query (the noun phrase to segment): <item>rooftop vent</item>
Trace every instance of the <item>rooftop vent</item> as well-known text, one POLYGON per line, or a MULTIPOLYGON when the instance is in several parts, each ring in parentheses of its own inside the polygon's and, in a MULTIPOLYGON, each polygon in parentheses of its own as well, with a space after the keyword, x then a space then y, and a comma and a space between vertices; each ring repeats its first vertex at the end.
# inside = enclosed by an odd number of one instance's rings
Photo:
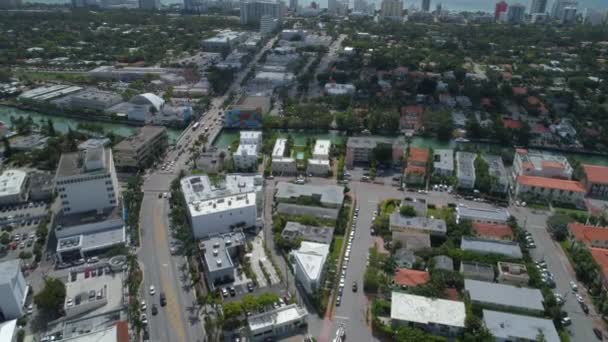
POLYGON ((225 243, 227 246, 231 245, 231 240, 229 239, 228 240, 227 239, 225 243))
POLYGON ((220 259, 216 259, 217 266, 221 266, 222 264, 222 260, 220 259))
POLYGON ((216 242, 213 244, 214 248, 219 248, 220 244, 219 242, 216 242))
POLYGON ((219 252, 218 249, 214 249, 213 251, 213 255, 216 256, 217 256, 219 252))

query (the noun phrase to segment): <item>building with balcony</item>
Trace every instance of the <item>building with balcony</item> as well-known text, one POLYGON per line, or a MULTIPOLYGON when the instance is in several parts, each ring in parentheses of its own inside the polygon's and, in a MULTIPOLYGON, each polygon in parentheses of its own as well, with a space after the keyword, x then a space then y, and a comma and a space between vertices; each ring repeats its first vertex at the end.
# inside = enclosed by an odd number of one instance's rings
POLYGON ((123 170, 137 170, 147 168, 159 157, 168 145, 168 139, 166 127, 156 126, 144 126, 139 129, 137 133, 123 140, 113 147, 116 167, 123 170))

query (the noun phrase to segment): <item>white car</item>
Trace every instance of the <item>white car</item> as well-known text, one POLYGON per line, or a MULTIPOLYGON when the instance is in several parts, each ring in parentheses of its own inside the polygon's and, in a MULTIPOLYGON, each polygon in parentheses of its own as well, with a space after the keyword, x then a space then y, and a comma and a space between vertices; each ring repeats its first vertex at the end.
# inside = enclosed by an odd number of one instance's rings
POLYGON ((579 291, 578 290, 578 287, 576 283, 574 281, 570 281, 570 285, 572 290, 575 292, 579 291))
POLYGON ((146 315, 145 313, 141 315, 141 319, 140 320, 142 324, 146 325, 148 324, 148 320, 146 315))
POLYGON ((31 304, 29 304, 27 308, 27 314, 30 315, 33 313, 33 305, 31 304))
POLYGON ((147 308, 146 302, 143 299, 141 302, 140 308, 145 311, 147 308))
POLYGON ((579 294, 577 292, 576 296, 576 300, 580 303, 584 302, 584 301, 583 297, 579 294))
POLYGON ((155 293, 155 289, 154 285, 152 285, 149 287, 149 291, 150 295, 155 295, 156 291, 155 293))

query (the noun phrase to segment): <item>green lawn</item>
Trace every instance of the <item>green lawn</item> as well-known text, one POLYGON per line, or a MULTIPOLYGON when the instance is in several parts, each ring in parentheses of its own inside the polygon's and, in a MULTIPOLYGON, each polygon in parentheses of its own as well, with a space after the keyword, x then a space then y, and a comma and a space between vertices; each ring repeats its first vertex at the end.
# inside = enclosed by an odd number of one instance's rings
POLYGON ((331 257, 335 259, 334 260, 338 261, 340 256, 341 247, 343 243, 344 237, 342 236, 334 236, 334 246, 331 255, 331 257))
POLYGON ((564 214, 569 215, 573 214, 577 216, 584 216, 588 215, 588 212, 583 210, 576 209, 564 208, 555 207, 555 209, 556 211, 564 214))

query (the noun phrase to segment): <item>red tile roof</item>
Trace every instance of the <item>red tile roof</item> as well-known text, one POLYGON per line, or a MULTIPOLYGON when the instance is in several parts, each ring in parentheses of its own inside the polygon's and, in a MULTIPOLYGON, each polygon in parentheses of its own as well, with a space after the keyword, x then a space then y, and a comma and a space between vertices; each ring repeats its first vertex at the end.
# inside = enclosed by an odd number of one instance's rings
POLYGON ((550 132, 549 128, 542 124, 536 124, 532 126, 531 130, 533 133, 540 134, 546 133, 550 132))
POLYGON ((547 168, 564 169, 565 167, 565 165, 559 162, 555 161, 547 160, 545 160, 541 162, 542 168, 547 168))
POLYGON ((527 99, 528 104, 532 106, 536 106, 540 104, 540 100, 537 97, 533 96, 529 96, 527 99))
POLYGON ((583 186, 579 181, 566 180, 550 178, 543 177, 527 176, 522 175, 517 177, 517 182, 522 185, 553 189, 568 191, 579 192, 586 192, 583 186))
POLYGON ((457 289, 453 288, 447 288, 443 291, 446 295, 447 299, 455 301, 461 301, 460 295, 457 289))
POLYGON ((593 241, 608 241, 608 227, 599 227, 586 225, 579 223, 571 223, 567 226, 569 230, 576 240, 584 243, 590 246, 593 241))
POLYGON ((426 172, 426 168, 421 166, 412 165, 408 165, 405 170, 406 175, 414 174, 418 173, 419 174, 425 174, 426 172))
POLYGON ((423 112, 423 107, 419 105, 410 105, 408 106, 402 107, 401 110, 402 115, 407 113, 408 114, 412 114, 421 115, 423 112))
POLYGON ((430 276, 428 272, 408 269, 402 268, 398 268, 393 279, 396 285, 404 286, 408 286, 408 287, 421 285, 426 283, 430 280, 430 276))
POLYGON ((602 272, 604 279, 608 279, 608 249, 598 248, 590 248, 590 251, 593 258, 598 265, 602 272))
POLYGON ((503 239, 513 239, 514 234, 511 228, 507 225, 503 224, 499 224, 481 223, 475 222, 472 227, 475 232, 478 236, 483 237, 503 239))
POLYGON ((608 167, 596 165, 583 164, 584 172, 588 181, 592 183, 601 184, 608 184, 608 167))
POLYGON ((508 119, 504 119, 503 122, 504 127, 510 129, 518 129, 522 128, 522 122, 518 120, 508 119))
POLYGON ((421 163, 425 163, 428 161, 429 157, 429 151, 428 149, 413 147, 409 147, 408 161, 418 162, 421 163))

